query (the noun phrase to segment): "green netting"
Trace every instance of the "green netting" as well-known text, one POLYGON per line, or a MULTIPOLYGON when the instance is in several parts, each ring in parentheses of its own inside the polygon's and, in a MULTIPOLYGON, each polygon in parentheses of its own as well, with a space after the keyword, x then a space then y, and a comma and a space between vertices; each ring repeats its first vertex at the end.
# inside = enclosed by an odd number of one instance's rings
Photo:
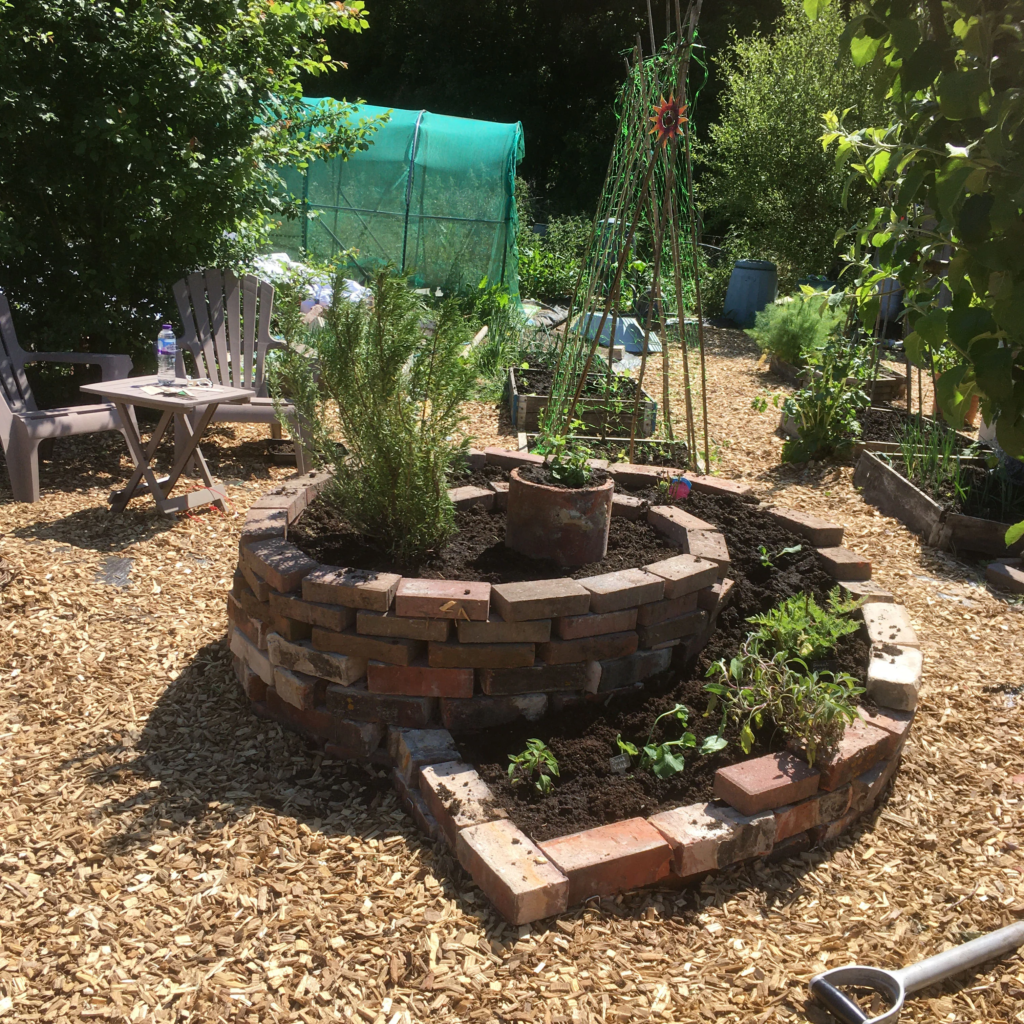
MULTIPOLYGON (((518 298, 516 233, 517 219, 514 191, 516 164, 525 155, 522 124, 504 124, 366 105, 355 106, 354 120, 390 113, 390 119, 376 130, 370 148, 345 160, 314 161, 305 172, 290 168, 284 175, 289 191, 303 197, 312 216, 287 222, 271 236, 276 251, 286 251, 294 260, 310 254, 329 259, 346 250, 357 250, 347 269, 364 278, 381 263, 393 263, 422 287, 475 288, 485 276, 490 284, 503 283, 518 298)), ((316 98, 304 100, 311 108, 322 102, 316 98)))

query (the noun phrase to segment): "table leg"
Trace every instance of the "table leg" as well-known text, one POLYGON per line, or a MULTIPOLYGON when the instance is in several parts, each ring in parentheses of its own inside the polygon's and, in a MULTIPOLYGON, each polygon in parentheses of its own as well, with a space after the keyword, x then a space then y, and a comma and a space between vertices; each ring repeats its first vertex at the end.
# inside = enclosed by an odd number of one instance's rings
POLYGON ((145 476, 150 490, 160 510, 164 511, 163 503, 164 495, 160 488, 159 483, 149 464, 173 416, 171 411, 164 412, 149 442, 144 448, 139 434, 128 414, 127 404, 115 402, 115 406, 125 426, 124 434, 136 467, 126 487, 112 496, 111 511, 122 512, 134 495, 141 478, 145 476))
MULTIPOLYGON (((197 461, 203 460, 198 448, 199 441, 217 409, 217 404, 211 404, 205 408, 198 422, 194 428, 184 413, 177 413, 178 425, 182 433, 187 439, 175 461, 170 472, 168 483, 168 494, 194 455, 197 461)), ((207 469, 204 475, 204 481, 210 486, 213 482, 207 469)), ((205 470, 205 461, 202 466, 205 470)))

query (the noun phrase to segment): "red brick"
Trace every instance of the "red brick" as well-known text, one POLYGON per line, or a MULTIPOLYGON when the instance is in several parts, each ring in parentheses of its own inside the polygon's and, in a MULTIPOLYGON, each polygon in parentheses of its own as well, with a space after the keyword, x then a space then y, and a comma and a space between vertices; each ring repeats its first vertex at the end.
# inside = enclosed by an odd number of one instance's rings
POLYGON ((587 672, 585 663, 551 665, 541 662, 529 667, 515 668, 481 669, 478 673, 483 693, 492 696, 503 696, 569 690, 581 690, 586 686, 587 672))
POLYGON ((420 789, 430 811, 437 821, 452 847, 456 846, 456 835, 461 829, 508 817, 507 812, 498 803, 491 790, 471 765, 456 761, 423 766, 420 771, 420 789))
POLYGON ((537 647, 537 655, 540 660, 552 665, 562 665, 577 662, 606 660, 630 655, 637 650, 638 642, 636 631, 624 631, 619 633, 569 640, 555 640, 537 647))
POLYGON ((638 521, 645 513, 647 502, 628 494, 613 492, 612 511, 612 517, 620 516, 630 521, 638 521))
POLYGON ((494 493, 494 508, 498 511, 506 511, 508 504, 509 483, 506 481, 489 481, 489 487, 494 493))
POLYGON ((273 686, 273 668, 268 657, 246 638, 244 634, 235 627, 231 627, 229 631, 229 647, 232 653, 238 657, 269 686, 273 686))
POLYGON ((482 469, 486 463, 486 453, 482 450, 470 448, 466 453, 466 462, 468 467, 471 472, 475 472, 482 469))
POLYGON ((390 665, 376 661, 369 661, 367 671, 368 690, 372 693, 382 693, 434 697, 472 697, 474 690, 474 669, 462 669, 432 668, 423 664, 406 666, 390 665))
POLYGON ((551 632, 551 619, 545 619, 506 623, 497 612, 492 611, 486 621, 460 620, 457 625, 459 643, 541 643, 549 640, 551 632))
POLYGON ((848 580, 841 583, 840 587, 844 597, 848 599, 863 599, 872 602, 894 603, 894 597, 892 593, 873 581, 858 581, 848 580))
POLYGON ((509 821, 500 820, 463 829, 458 833, 456 850, 459 861, 506 921, 513 925, 519 925, 563 913, 568 905, 569 882, 541 852, 534 843, 509 821))
POLYGON ((240 536, 240 541, 243 545, 260 540, 278 538, 283 540, 286 536, 288 522, 286 509, 250 509, 246 514, 240 536))
POLYGON ((575 581, 567 578, 493 585, 491 593, 493 607, 506 622, 559 617, 587 613, 590 609, 591 593, 575 581))
POLYGON ((535 645, 530 643, 465 644, 459 643, 437 643, 431 642, 428 646, 428 662, 430 666, 440 668, 515 668, 533 665, 535 658, 535 645))
POLYGON ((419 769, 426 765, 459 760, 460 757, 450 733, 444 729, 412 729, 390 728, 388 734, 388 750, 397 772, 410 785, 414 785, 417 791, 419 787, 419 769))
POLYGON ((227 615, 229 622, 240 630, 251 643, 261 650, 266 650, 267 644, 266 638, 267 632, 265 623, 248 615, 234 596, 229 594, 227 600, 227 615))
POLYGON ((900 758, 898 754, 890 759, 877 762, 874 766, 855 778, 851 784, 852 795, 851 802, 851 807, 862 813, 874 805, 899 766, 900 758))
POLYGON ((911 712, 879 707, 868 709, 859 706, 858 713, 860 718, 869 724, 891 735, 891 741, 886 747, 882 756, 888 759, 892 757, 901 749, 909 735, 915 715, 911 712))
POLYGON ((491 588, 490 583, 410 578, 406 577, 400 582, 395 595, 395 614, 401 617, 423 618, 464 619, 483 621, 487 620, 490 602, 491 588))
POLYGON ((731 599, 735 584, 732 579, 725 579, 720 581, 713 586, 699 591, 697 597, 698 607, 708 612, 713 621, 722 609, 727 606, 731 599))
POLYGON ((710 531, 688 530, 685 547, 687 553, 704 560, 714 562, 718 567, 718 578, 724 577, 729 570, 731 565, 730 557, 724 536, 716 531, 710 531))
POLYGON ((787 839, 777 842, 772 851, 766 858, 766 862, 770 864, 797 857, 801 854, 810 850, 813 844, 809 832, 803 832, 787 839))
POLYGON ((340 759, 357 758, 364 759, 371 756, 378 748, 385 733, 385 725, 379 722, 358 722, 345 719, 319 707, 312 710, 298 709, 282 700, 271 688, 267 696, 266 709, 274 719, 296 731, 333 745, 333 752, 328 747, 328 753, 340 759))
POLYGON ((445 728, 458 735, 515 722, 522 718, 532 722, 542 718, 548 706, 548 698, 546 693, 529 693, 520 695, 500 697, 477 695, 470 699, 441 698, 441 719, 445 728))
POLYGON ((568 902, 571 906, 592 896, 605 896, 655 883, 667 877, 671 870, 672 850, 662 834, 643 818, 633 818, 540 843, 540 849, 569 880, 568 902))
POLYGON ((617 486, 645 488, 656 484, 659 480, 682 474, 682 470, 665 467, 626 463, 614 463, 608 468, 617 486))
POLYGON ((846 831, 860 819, 862 811, 852 809, 840 818, 811 830, 810 834, 814 845, 820 845, 833 840, 846 831))
POLYGON ((289 642, 278 634, 270 633, 268 637, 268 652, 270 663, 306 673, 342 685, 349 685, 361 679, 366 674, 367 662, 365 658, 355 658, 339 654, 316 651, 308 641, 289 642))
POLYGON ((315 470, 302 474, 296 474, 288 478, 288 483, 304 487, 307 495, 307 503, 311 503, 316 497, 326 489, 333 479, 333 473, 323 470, 315 470))
POLYGON ((246 696, 252 701, 265 701, 268 685, 240 658, 236 656, 232 659, 235 663, 235 670, 246 696))
POLYGON ((400 802, 418 828, 433 841, 440 839, 442 834, 439 824, 430 812, 422 795, 417 788, 410 788, 396 767, 391 774, 392 783, 400 802))
MULTIPOLYGON (((556 620, 556 629, 560 638, 564 640, 571 640, 631 630, 635 628, 638 619, 637 608, 631 607, 615 611, 562 617, 556 620)), ((640 610, 654 607, 661 602, 644 605, 640 610)))
POLYGON ((243 564, 247 565, 277 591, 284 593, 297 589, 305 576, 319 568, 319 564, 304 554, 294 545, 280 538, 273 538, 254 542, 243 547, 241 551, 243 564))
POLYGON ((818 759, 816 766, 820 772, 819 786, 823 790, 832 790, 840 788, 868 769, 876 762, 886 758, 886 754, 892 747, 892 734, 858 719, 848 726, 834 753, 825 760, 818 759))
POLYGON ((353 610, 345 607, 305 601, 297 594, 280 594, 275 591, 270 594, 270 611, 275 615, 316 626, 337 631, 350 629, 356 617, 353 610))
POLYGON ((620 658, 601 661, 592 661, 587 664, 587 691, 593 694, 599 694, 618 689, 634 686, 638 683, 669 668, 672 660, 672 650, 653 651, 640 649, 636 653, 620 658))
POLYGON ((825 823, 843 816, 850 807, 852 792, 851 787, 845 786, 834 791, 818 793, 797 803, 785 805, 775 809, 776 833, 776 842, 781 841, 825 823))
POLYGON ((544 457, 527 452, 508 450, 495 447, 488 447, 483 450, 488 464, 499 466, 504 469, 511 470, 520 466, 532 464, 540 465, 545 462, 544 457))
POLYGON ((241 588, 236 599, 243 612, 251 618, 259 620, 264 623, 270 621, 271 615, 269 602, 260 602, 252 591, 247 587, 241 588))
POLYGON ((307 575, 302 581, 302 595, 304 600, 383 612, 387 612, 402 577, 397 574, 357 569, 322 566, 307 575))
POLYGON ((723 496, 735 497, 744 500, 758 502, 750 485, 735 481, 707 476, 693 475, 686 475, 693 490, 697 492, 723 496))
POLYGON ((767 509, 767 514, 785 530, 808 541, 810 545, 817 547, 837 547, 843 545, 844 527, 802 511, 780 507, 767 509))
POLYGON ((690 514, 675 506, 654 506, 647 512, 647 522, 657 531, 665 536, 673 543, 680 546, 685 545, 688 530, 709 531, 714 531, 717 527, 690 514))
POLYGON ((640 607, 636 619, 636 623, 642 626, 653 626, 681 616, 696 609, 698 602, 698 594, 694 592, 677 598, 649 603, 640 607))
POLYGON ((418 641, 401 638, 381 638, 364 636, 350 631, 340 632, 329 631, 318 627, 313 629, 312 644, 316 650, 343 654, 350 657, 381 661, 391 664, 408 665, 424 655, 424 644, 418 641))
POLYGON ((269 602, 272 590, 268 583, 254 571, 252 567, 243 560, 239 561, 239 571, 258 602, 265 603, 269 602))
POLYGON ((704 561, 689 554, 683 554, 645 566, 645 571, 665 579, 664 599, 675 599, 701 590, 715 584, 718 578, 718 568, 716 563, 704 561))
POLYGON ((699 803, 658 813, 647 820, 662 834, 672 849, 672 870, 678 877, 688 877, 713 870, 769 853, 775 840, 775 818, 767 812, 752 817, 745 816, 730 808, 722 808, 709 803, 699 803))
POLYGON ((719 769, 715 774, 714 789, 715 796, 725 801, 745 815, 751 815, 805 799, 818 791, 819 773, 801 760, 788 753, 777 753, 752 759, 719 769))
POLYGON ((285 511, 288 524, 294 522, 305 508, 308 502, 307 488, 303 485, 287 484, 276 487, 262 495, 259 499, 252 504, 251 509, 280 509, 285 511))
POLYGON ((275 632, 287 640, 292 642, 310 639, 312 628, 308 623, 272 614, 270 619, 269 626, 270 631, 275 632))
POLYGON ((825 571, 835 579, 842 581, 865 581, 871 579, 872 567, 869 559, 843 547, 832 546, 817 549, 824 562, 825 571))
POLYGON ((466 485, 460 487, 448 489, 448 494, 457 510, 462 510, 477 506, 481 507, 486 510, 490 510, 495 504, 495 494, 493 489, 480 487, 473 485, 466 485))
POLYGON ((666 642, 697 634, 703 629, 707 621, 707 613, 701 610, 697 610, 655 625, 640 627, 638 631, 639 646, 643 648, 650 648, 666 642))
POLYGON ((648 573, 641 569, 627 569, 582 579, 578 581, 591 595, 589 611, 596 613, 611 612, 661 600, 664 593, 664 581, 661 577, 648 573))
POLYGON ((280 667, 274 667, 274 688, 282 700, 300 709, 311 710, 317 705, 317 679, 313 676, 280 667))
POLYGON ((905 648, 919 648, 919 642, 907 609, 902 605, 880 602, 866 602, 859 608, 865 624, 869 640, 873 645, 893 645, 905 648))
POLYGON ((360 610, 355 615, 356 631, 361 634, 373 636, 405 638, 426 641, 444 641, 448 639, 451 623, 448 619, 401 617, 390 612, 384 613, 360 610))
POLYGON ((345 718, 360 721, 376 721, 397 727, 412 728, 422 728, 430 724, 436 704, 433 698, 372 693, 362 688, 363 684, 348 686, 329 684, 326 688, 325 702, 328 710, 345 718))

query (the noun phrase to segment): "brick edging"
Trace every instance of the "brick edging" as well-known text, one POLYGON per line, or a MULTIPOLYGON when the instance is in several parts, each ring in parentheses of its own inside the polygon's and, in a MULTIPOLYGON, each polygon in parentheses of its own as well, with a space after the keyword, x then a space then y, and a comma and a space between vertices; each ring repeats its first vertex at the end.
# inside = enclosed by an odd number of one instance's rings
MULTIPOLYGON (((473 767, 461 763, 449 726, 452 715, 439 724, 429 713, 429 697, 351 689, 367 659, 331 651, 327 635, 349 630, 357 614, 384 616, 404 582, 382 574, 372 584, 347 582, 357 607, 301 599, 291 592, 320 566, 286 543, 287 526, 328 481, 322 474, 273 489, 252 508, 242 533, 239 574, 248 588, 228 598, 235 668, 256 713, 313 737, 335 758, 364 758, 392 767, 394 788, 419 827, 434 839, 444 836, 461 863, 499 911, 513 925, 557 914, 585 899, 673 879, 684 883, 753 857, 791 856, 839 835, 870 810, 897 769, 917 703, 922 667, 919 643, 904 607, 871 582, 871 563, 842 546, 843 528, 794 510, 768 509, 784 528, 809 540, 850 595, 866 598, 860 612, 871 647, 867 666, 867 694, 876 704, 848 729, 830 762, 811 768, 796 752, 757 757, 718 770, 714 794, 721 803, 693 804, 535 844, 509 820, 473 767), (323 630, 320 643, 305 644, 268 627, 290 630, 289 622, 323 630), (278 609, 269 624, 249 614, 265 595, 267 609, 278 609)), ((722 534, 673 505, 649 510, 651 524, 716 567, 717 582, 696 592, 700 606, 682 615, 707 615, 694 639, 654 649, 658 634, 643 629, 652 648, 610 660, 633 661, 616 683, 654 665, 667 668, 676 646, 691 656, 705 645, 733 582, 724 577, 730 563, 722 534)), ((580 684, 578 664, 545 664, 538 675, 565 675, 576 688, 442 699, 469 705, 476 700, 483 713, 479 728, 517 717, 541 717, 550 702, 567 707, 580 684)), ((663 596, 630 606, 629 593, 641 593, 651 577, 594 584, 600 610, 558 615, 559 628, 572 632, 572 619, 610 617, 679 600, 663 596)), ((464 596, 406 587, 404 613, 420 616, 425 634, 441 606, 464 596)), ((481 595, 466 592, 468 625, 488 619, 481 595)), ((400 671, 407 646, 388 651, 393 676, 412 679, 400 671)), ((477 454, 496 463, 528 456, 497 449, 477 454)), ((441 671, 461 672, 462 693, 472 692, 472 676, 452 665, 441 671)), ((619 472, 647 477, 657 467, 623 466, 619 472)), ((740 486, 722 480, 721 492, 747 498, 740 486)), ((505 606, 505 627, 517 622, 514 600, 505 606)), ((492 681, 502 668, 469 670, 492 681)), ((531 642, 507 639, 503 647, 525 647, 531 642)), ((371 641, 386 645, 389 638, 361 634, 371 641)))

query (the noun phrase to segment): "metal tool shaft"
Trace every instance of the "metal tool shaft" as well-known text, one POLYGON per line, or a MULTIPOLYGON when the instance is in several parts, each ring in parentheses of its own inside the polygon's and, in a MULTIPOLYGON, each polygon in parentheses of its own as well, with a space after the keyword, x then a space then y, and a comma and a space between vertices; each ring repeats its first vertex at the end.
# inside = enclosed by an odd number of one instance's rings
POLYGON ((922 989, 992 959, 996 959, 1024 944, 1024 920, 975 939, 963 945, 954 947, 921 962, 893 972, 901 979, 907 993, 922 989))

